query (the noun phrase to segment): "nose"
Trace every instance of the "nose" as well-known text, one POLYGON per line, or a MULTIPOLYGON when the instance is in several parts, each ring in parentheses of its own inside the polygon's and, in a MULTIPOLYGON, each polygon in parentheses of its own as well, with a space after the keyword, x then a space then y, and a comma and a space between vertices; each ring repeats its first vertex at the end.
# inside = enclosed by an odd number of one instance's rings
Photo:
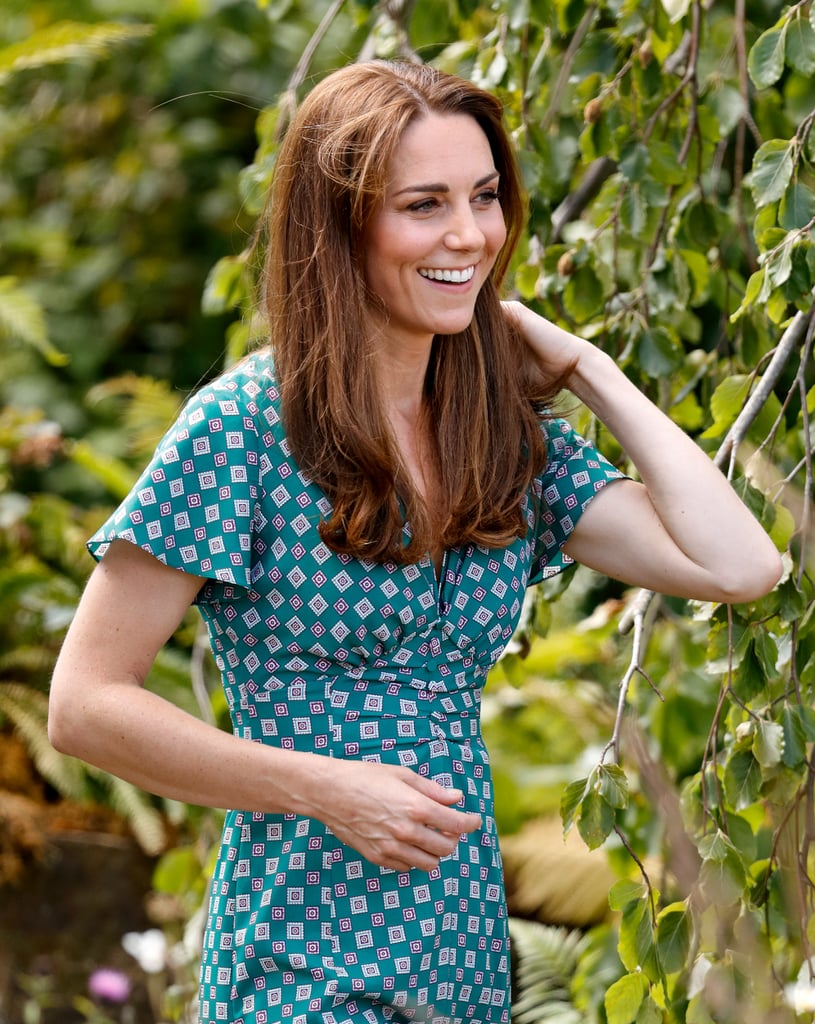
POLYGON ((471 252, 477 252, 483 248, 485 243, 485 236, 479 225, 476 214, 468 200, 466 203, 458 204, 452 212, 445 236, 445 243, 450 249, 471 252))

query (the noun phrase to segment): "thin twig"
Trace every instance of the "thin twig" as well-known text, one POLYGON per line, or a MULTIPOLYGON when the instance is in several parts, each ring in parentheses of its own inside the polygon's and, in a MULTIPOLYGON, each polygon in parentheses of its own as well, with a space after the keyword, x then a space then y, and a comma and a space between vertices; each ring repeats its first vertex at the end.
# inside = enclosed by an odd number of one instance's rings
POLYGON ((582 43, 597 13, 597 4, 593 3, 587 8, 571 39, 563 60, 553 91, 549 100, 547 111, 541 122, 541 127, 545 131, 550 127, 552 122, 558 114, 560 103, 560 98, 568 80, 573 62, 582 43))

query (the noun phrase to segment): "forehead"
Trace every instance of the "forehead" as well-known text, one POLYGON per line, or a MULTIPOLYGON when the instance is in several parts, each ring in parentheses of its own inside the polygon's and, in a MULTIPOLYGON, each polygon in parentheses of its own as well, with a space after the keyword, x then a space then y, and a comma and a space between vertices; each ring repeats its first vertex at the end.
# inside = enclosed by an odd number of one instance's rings
POLYGON ((474 118, 466 114, 446 114, 428 113, 411 122, 400 138, 389 165, 389 190, 397 190, 413 184, 450 183, 458 180, 473 182, 495 170, 495 162, 487 136, 474 118))

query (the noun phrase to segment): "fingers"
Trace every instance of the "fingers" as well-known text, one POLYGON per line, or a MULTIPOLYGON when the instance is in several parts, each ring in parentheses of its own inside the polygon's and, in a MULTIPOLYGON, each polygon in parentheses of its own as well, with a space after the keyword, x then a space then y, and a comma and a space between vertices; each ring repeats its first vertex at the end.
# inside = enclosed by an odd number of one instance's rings
POLYGON ((464 797, 462 790, 445 787, 434 781, 411 772, 407 781, 423 794, 429 797, 433 801, 433 805, 417 808, 418 816, 422 824, 440 832, 458 836, 476 831, 481 826, 482 820, 479 814, 457 810, 447 805, 458 804, 464 797))
POLYGON ((329 807, 321 800, 315 815, 331 827, 334 833, 369 860, 384 867, 404 871, 415 868, 429 872, 437 867, 441 859, 453 853, 464 835, 476 831, 482 824, 481 815, 464 811, 453 806, 463 800, 463 791, 441 785, 403 766, 341 761, 344 786, 335 791, 329 807))

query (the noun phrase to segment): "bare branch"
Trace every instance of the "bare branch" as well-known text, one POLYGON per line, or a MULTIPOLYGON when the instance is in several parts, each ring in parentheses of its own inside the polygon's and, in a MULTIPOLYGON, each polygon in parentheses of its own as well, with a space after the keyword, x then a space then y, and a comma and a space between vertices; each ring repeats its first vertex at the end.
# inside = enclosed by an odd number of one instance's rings
POLYGON ((554 243, 558 241, 565 225, 578 217, 583 210, 597 193, 605 180, 612 175, 618 166, 613 159, 604 156, 597 159, 592 162, 583 177, 579 186, 562 201, 552 214, 549 242, 554 243))
POLYGON ((724 439, 713 460, 715 464, 721 468, 729 458, 728 478, 732 479, 738 448, 775 386, 792 353, 801 345, 815 316, 815 306, 806 313, 799 311, 784 332, 759 385, 750 397, 724 439))
POLYGON ((601 762, 609 751, 612 751, 615 763, 620 763, 620 741, 628 693, 631 681, 636 674, 641 675, 662 700, 662 695, 645 672, 642 666, 646 635, 646 617, 655 594, 644 589, 637 592, 633 601, 626 607, 620 622, 619 631, 624 634, 633 629, 634 634, 629 665, 619 685, 618 702, 612 736, 601 757, 601 762))

